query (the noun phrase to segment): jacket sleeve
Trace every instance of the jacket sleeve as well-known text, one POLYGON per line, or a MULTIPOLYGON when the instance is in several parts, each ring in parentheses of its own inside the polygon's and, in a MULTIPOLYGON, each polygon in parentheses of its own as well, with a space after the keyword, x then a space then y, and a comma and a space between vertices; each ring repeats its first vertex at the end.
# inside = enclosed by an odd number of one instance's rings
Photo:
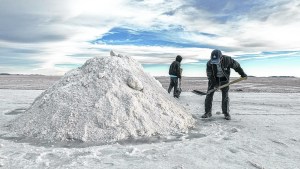
POLYGON ((213 75, 213 69, 211 63, 210 65, 210 61, 208 61, 206 67, 206 71, 207 77, 211 84, 215 86, 217 84, 216 81, 216 80, 213 75))
POLYGON ((175 71, 176 69, 176 75, 178 78, 182 78, 181 77, 180 64, 176 64, 175 71))
POLYGON ((206 72, 208 80, 209 79, 211 79, 213 75, 212 68, 211 64, 210 64, 208 60, 206 67, 206 72))
POLYGON ((246 77, 247 76, 241 67, 239 63, 230 57, 230 68, 232 68, 237 72, 243 77, 246 77))
POLYGON ((173 74, 172 73, 172 63, 169 68, 169 75, 173 74))

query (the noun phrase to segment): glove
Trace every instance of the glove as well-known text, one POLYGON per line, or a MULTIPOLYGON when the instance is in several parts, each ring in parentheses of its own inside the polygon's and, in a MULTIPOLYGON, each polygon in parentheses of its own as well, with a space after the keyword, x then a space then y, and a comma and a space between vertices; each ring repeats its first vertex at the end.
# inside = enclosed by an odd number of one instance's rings
POLYGON ((241 75, 241 77, 246 78, 247 78, 247 73, 246 75, 245 73, 241 75))

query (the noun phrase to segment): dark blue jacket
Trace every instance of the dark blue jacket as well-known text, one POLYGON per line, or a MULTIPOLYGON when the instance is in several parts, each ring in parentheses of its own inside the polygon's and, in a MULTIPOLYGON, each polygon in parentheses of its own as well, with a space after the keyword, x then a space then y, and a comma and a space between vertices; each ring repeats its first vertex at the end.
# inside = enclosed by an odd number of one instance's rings
POLYGON ((181 74, 180 67, 181 66, 180 63, 182 59, 182 58, 179 54, 176 58, 176 60, 172 62, 172 64, 170 66, 169 71, 169 75, 174 75, 178 77, 179 78, 181 78, 181 74))
MULTIPOLYGON (((241 67, 239 63, 230 57, 231 56, 222 55, 222 57, 221 62, 220 62, 223 73, 226 78, 226 81, 229 82, 230 78, 230 70, 231 68, 235 70, 237 72, 243 77, 247 76, 241 67)), ((211 60, 210 59, 207 63, 206 71, 208 79, 214 84, 216 84, 217 80, 217 66, 213 64, 210 63, 211 60)))

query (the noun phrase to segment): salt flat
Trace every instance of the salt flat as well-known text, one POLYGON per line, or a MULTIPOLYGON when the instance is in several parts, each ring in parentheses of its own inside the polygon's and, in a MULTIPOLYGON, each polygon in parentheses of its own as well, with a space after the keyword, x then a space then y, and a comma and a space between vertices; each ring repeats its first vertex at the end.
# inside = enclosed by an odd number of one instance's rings
MULTIPOLYGON (((248 77, 248 79, 239 83, 232 85, 230 90, 233 91, 246 92, 279 93, 300 93, 300 78, 290 77, 248 77)), ((58 81, 63 76, 54 76, 32 75, 0 75, 0 89, 14 89, 37 90, 44 90, 46 89, 58 81)), ((207 87, 207 77, 182 77, 182 91, 191 91, 195 89, 206 91, 207 87)), ((169 77, 155 77, 161 83, 164 88, 168 88, 168 86, 170 81, 169 77)), ((236 78, 232 78, 233 81, 236 78)))
MULTIPOLYGON (((222 115, 218 115, 214 113, 212 118, 204 120, 200 118, 204 110, 204 97, 196 95, 190 92, 184 92, 178 101, 187 108, 197 121, 195 128, 190 130, 189 134, 174 136, 170 136, 169 138, 159 139, 132 140, 125 143, 119 143, 107 145, 97 145, 83 146, 71 144, 55 145, 39 144, 36 140, 34 141, 16 137, 7 137, 11 135, 6 130, 4 124, 13 119, 21 115, 24 109, 28 108, 33 101, 43 90, 22 90, 0 89, 0 114, 1 126, 0 131, 1 135, 0 144, 0 166, 3 168, 150 168, 186 168, 190 169, 197 168, 234 168, 238 169, 243 168, 273 168, 297 169, 300 165, 300 122, 300 93, 276 93, 230 92, 232 121, 228 121, 224 120, 222 115)), ((213 104, 213 112, 221 111, 221 101, 220 92, 216 92, 213 104)))

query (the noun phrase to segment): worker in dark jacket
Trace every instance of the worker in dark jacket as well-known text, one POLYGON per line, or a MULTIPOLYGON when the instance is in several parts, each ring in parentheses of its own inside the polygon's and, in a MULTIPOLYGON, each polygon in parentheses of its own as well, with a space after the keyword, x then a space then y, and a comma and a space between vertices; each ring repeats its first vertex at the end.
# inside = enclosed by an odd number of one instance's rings
POLYGON ((177 55, 176 58, 176 60, 172 62, 172 64, 170 66, 169 70, 170 80, 170 84, 168 90, 168 92, 169 94, 174 86, 173 96, 179 98, 179 94, 177 92, 178 85, 178 81, 179 77, 181 80, 181 70, 180 65, 181 67, 180 62, 182 61, 182 57, 179 55, 177 55))
MULTIPOLYGON (((224 84, 228 83, 230 79, 230 68, 234 69, 237 72, 242 76, 240 77, 247 77, 247 76, 241 67, 239 63, 230 57, 222 54, 221 50, 214 49, 211 54, 211 58, 207 63, 206 71, 208 79, 208 91, 224 84)), ((221 89, 222 93, 222 111, 224 115, 226 120, 230 120, 231 118, 230 114, 229 113, 229 98, 228 96, 229 86, 226 87, 221 89)), ((211 110, 212 108, 212 104, 214 92, 212 92, 206 95, 205 104, 205 114, 201 116, 203 117, 201 118, 208 118, 212 116, 211 110)))

